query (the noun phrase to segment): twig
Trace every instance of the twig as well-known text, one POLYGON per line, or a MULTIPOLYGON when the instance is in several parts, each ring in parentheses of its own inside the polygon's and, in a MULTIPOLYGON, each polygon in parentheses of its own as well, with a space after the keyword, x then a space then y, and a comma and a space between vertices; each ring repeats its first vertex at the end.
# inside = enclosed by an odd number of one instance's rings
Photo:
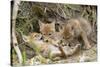
POLYGON ((18 12, 18 8, 19 6, 18 5, 20 4, 20 0, 14 0, 13 10, 12 17, 12 40, 13 46, 18 56, 19 63, 21 64, 22 62, 22 57, 20 49, 19 50, 17 39, 15 33, 16 21, 17 14, 18 12))

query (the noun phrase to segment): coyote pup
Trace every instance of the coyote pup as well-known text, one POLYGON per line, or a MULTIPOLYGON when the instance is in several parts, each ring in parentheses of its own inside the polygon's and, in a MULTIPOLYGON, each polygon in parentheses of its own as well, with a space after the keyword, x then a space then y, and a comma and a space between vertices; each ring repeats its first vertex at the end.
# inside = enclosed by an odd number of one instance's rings
POLYGON ((40 21, 39 20, 40 31, 43 36, 43 40, 46 42, 48 42, 52 44, 57 46, 60 41, 62 39, 61 36, 62 38, 61 32, 57 32, 55 28, 55 21, 54 21, 50 23, 44 23, 45 21, 44 22, 40 21))
POLYGON ((47 50, 47 45, 43 42, 43 40, 42 40, 42 35, 39 33, 34 32, 29 34, 27 37, 26 35, 23 35, 23 39, 25 42, 30 43, 28 44, 29 47, 36 49, 35 51, 37 51, 37 49, 39 49, 39 51, 44 51, 47 50), (36 49, 36 48, 38 48, 36 49))
POLYGON ((76 38, 81 37, 81 39, 82 39, 84 44, 84 48, 87 49, 91 48, 91 46, 88 40, 88 36, 91 32, 91 26, 87 20, 83 18, 75 18, 77 19, 73 18, 75 19, 71 19, 67 21, 68 22, 63 25, 61 30, 60 31, 64 40, 66 41, 70 41, 76 38))

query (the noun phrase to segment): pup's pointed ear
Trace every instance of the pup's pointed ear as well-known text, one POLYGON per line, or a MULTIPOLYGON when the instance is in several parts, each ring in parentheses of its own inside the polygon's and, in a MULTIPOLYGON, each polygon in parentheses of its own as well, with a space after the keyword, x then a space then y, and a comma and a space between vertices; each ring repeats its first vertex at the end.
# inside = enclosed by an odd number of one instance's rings
POLYGON ((40 19, 38 22, 40 27, 44 25, 44 24, 40 19))
POLYGON ((52 23, 54 23, 55 25, 56 21, 54 19, 52 23))
POLYGON ((52 28, 55 28, 55 22, 54 20, 51 24, 52 28))
POLYGON ((59 28, 59 32, 63 32, 64 30, 64 25, 62 24, 60 24, 58 28, 59 28))
POLYGON ((29 40, 29 37, 25 35, 22 35, 23 40, 26 42, 30 41, 29 40))

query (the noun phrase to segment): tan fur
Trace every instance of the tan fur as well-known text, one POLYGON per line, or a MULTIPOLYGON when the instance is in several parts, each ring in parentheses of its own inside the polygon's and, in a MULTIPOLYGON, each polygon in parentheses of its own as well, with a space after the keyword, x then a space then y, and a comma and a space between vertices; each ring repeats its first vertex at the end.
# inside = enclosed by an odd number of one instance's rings
POLYGON ((46 43, 43 42, 43 40, 41 40, 42 35, 39 33, 34 32, 32 33, 31 33, 27 36, 24 35, 23 37, 25 42, 26 42, 30 43, 27 45, 30 46, 32 48, 33 47, 34 49, 34 46, 39 49, 41 50, 39 51, 43 51, 48 50, 46 48, 48 47, 46 43))
POLYGON ((55 22, 49 23, 44 23, 40 21, 39 20, 40 31, 44 38, 44 41, 50 40, 51 37, 52 39, 52 37, 55 32, 55 22))

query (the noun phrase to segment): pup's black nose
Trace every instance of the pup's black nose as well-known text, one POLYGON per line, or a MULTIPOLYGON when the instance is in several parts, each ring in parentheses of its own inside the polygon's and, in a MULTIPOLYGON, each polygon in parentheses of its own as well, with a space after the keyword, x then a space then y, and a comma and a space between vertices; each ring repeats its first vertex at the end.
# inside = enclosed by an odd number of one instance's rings
POLYGON ((48 42, 48 40, 45 40, 45 42, 48 42))
POLYGON ((43 40, 43 36, 39 39, 42 40, 43 40))

